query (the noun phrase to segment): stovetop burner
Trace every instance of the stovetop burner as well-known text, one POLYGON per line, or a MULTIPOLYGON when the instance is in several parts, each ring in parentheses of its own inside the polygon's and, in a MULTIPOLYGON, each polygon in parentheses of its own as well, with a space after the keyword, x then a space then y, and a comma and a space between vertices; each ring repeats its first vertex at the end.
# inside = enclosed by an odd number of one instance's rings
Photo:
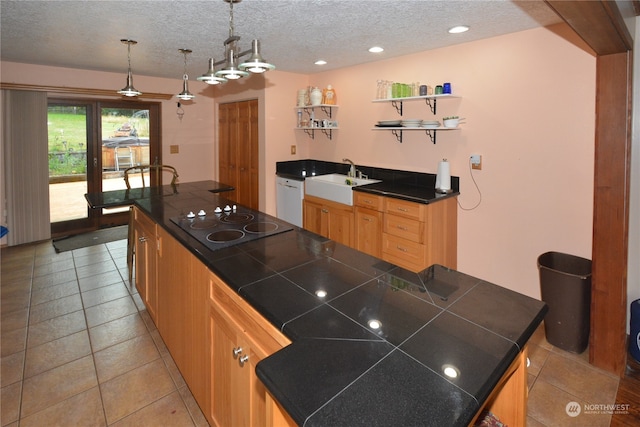
POLYGON ((169 219, 187 233, 212 250, 216 250, 268 236, 292 230, 292 225, 266 214, 239 206, 232 209, 227 206, 224 210, 220 208, 194 209, 188 215, 184 214, 169 219))

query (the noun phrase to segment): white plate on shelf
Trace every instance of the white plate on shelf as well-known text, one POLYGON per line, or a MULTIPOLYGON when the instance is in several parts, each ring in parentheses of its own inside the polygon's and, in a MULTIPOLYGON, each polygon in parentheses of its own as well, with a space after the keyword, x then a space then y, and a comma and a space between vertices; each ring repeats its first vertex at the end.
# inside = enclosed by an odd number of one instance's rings
POLYGON ((401 123, 401 120, 382 120, 377 122, 380 125, 389 126, 393 126, 397 125, 398 127, 401 123))

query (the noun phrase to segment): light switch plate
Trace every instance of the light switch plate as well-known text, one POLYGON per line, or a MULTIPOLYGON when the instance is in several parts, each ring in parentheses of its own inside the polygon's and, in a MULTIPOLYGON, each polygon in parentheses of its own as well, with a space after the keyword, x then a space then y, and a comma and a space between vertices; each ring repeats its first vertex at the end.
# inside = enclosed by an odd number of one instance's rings
POLYGON ((296 153, 296 145, 291 145, 290 149, 291 155, 295 155, 296 153))
POLYGON ((170 145, 170 154, 178 154, 179 152, 179 145, 170 145))

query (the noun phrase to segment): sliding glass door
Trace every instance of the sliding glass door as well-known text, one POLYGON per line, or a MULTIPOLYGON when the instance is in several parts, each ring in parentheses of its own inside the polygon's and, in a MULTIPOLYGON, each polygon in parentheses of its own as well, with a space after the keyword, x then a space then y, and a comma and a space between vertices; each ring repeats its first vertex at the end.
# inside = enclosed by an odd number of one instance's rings
POLYGON ((84 194, 125 188, 123 171, 130 166, 160 162, 160 127, 159 104, 116 101, 50 99, 48 111, 49 182, 51 227, 53 236, 69 235, 88 230, 114 225, 125 224, 128 218, 128 207, 109 209, 89 209, 84 194))

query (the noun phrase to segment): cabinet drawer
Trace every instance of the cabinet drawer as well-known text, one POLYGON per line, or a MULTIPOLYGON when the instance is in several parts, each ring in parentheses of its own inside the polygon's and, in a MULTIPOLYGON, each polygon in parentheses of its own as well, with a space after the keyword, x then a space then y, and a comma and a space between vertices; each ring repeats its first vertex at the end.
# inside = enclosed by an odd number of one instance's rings
POLYGON ((385 216, 384 227, 384 232, 418 243, 424 243, 424 223, 418 221, 413 219, 410 219, 395 215, 389 214, 385 216))
POLYGON ((424 266, 426 258, 426 251, 424 245, 396 236, 387 233, 383 233, 383 252, 385 255, 384 259, 404 267, 407 263, 416 267, 424 266))
POLYGON ((354 205, 371 209, 378 211, 383 211, 383 197, 357 191, 354 191, 354 205))
POLYGON ((384 211, 387 213, 398 215, 422 221, 426 220, 427 205, 393 198, 385 198, 385 207, 384 211))

